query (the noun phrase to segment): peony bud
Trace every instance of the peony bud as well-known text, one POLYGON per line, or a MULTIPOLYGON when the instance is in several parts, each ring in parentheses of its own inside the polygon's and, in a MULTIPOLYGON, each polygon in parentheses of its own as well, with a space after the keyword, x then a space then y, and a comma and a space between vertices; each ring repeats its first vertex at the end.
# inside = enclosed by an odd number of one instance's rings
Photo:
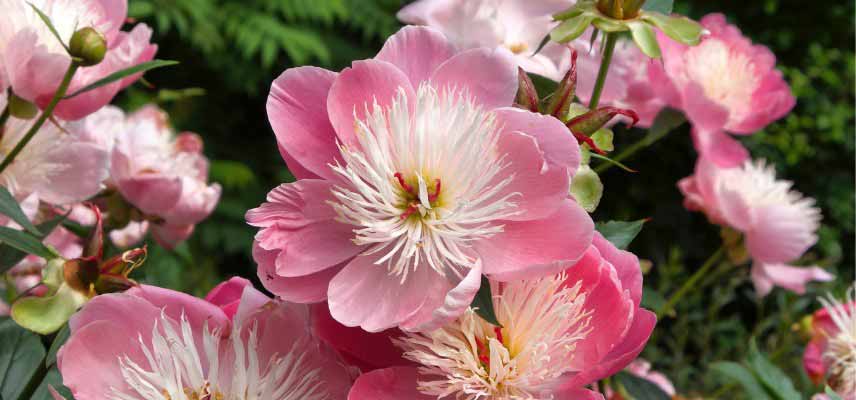
POLYGON ((641 8, 645 2, 644 0, 599 0, 597 3, 597 7, 600 12, 612 18, 621 20, 632 19, 637 17, 641 8))
POLYGON ((38 114, 38 109, 36 105, 15 95, 12 92, 8 98, 8 107, 10 115, 16 118, 28 120, 33 118, 38 114))
POLYGON ((93 66, 98 64, 104 59, 107 48, 106 45, 106 40, 103 35, 93 28, 89 27, 85 27, 76 31, 72 36, 70 43, 69 50, 71 56, 77 58, 82 66, 93 66))
POLYGON ((536 89, 533 82, 522 68, 518 67, 518 80, 519 86, 516 101, 516 105, 521 108, 526 109, 532 112, 538 112, 540 100, 536 89))

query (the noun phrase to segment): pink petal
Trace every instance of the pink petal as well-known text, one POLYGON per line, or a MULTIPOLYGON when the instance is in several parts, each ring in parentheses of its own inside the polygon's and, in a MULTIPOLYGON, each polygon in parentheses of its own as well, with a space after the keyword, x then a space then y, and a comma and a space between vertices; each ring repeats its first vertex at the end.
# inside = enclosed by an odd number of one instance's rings
POLYGON ((642 294, 643 278, 637 255, 630 252, 616 248, 613 244, 604 238, 599 232, 595 230, 592 245, 600 252, 601 256, 615 268, 619 280, 620 280, 622 289, 630 291, 630 295, 633 300, 635 307, 638 307, 641 301, 642 294))
POLYGON ((221 186, 216 183, 209 185, 203 180, 201 181, 191 177, 182 177, 182 192, 178 200, 174 206, 167 210, 163 210, 159 215, 169 223, 175 225, 190 225, 198 223, 205 219, 211 214, 218 203, 222 192, 221 186))
POLYGON ((412 26, 406 26, 386 40, 387 41, 374 59, 388 62, 399 68, 410 80, 413 87, 418 87, 421 82, 428 80, 435 69, 455 54, 455 49, 442 33, 431 28, 412 26))
POLYGON ((516 209, 519 213, 507 218, 516 221, 524 221, 542 219, 556 212, 568 196, 569 176, 566 168, 548 164, 545 159, 545 154, 535 138, 524 133, 516 132, 505 132, 500 138, 498 144, 498 151, 505 155, 509 165, 495 179, 495 185, 499 185, 504 180, 511 176, 512 180, 496 194, 497 198, 513 195, 510 200, 517 205, 516 209))
POLYGON ((683 99, 683 108, 689 121, 693 124, 694 128, 702 132, 717 132, 722 130, 728 121, 729 115, 729 111, 725 108, 707 97, 702 87, 697 83, 693 83, 686 86, 682 95, 683 99))
POLYGON ((411 365, 412 363, 402 358, 402 351, 392 343, 392 339, 403 335, 401 331, 395 329, 391 329, 375 333, 370 333, 358 328, 344 326, 331 317, 327 303, 311 304, 310 308, 313 331, 317 336, 339 352, 348 362, 357 366, 364 372, 392 366, 411 365))
POLYGON ((140 285, 124 293, 144 299, 163 312, 174 321, 180 321, 184 315, 192 326, 202 327, 206 322, 211 330, 230 326, 230 320, 220 308, 206 301, 184 293, 158 287, 146 285, 140 285))
POLYGON ((253 244, 253 257, 258 266, 257 273, 260 280, 267 290, 284 300, 299 303, 312 303, 326 300, 329 283, 336 274, 343 268, 344 264, 331 267, 309 275, 291 278, 282 277, 276 274, 276 251, 268 251, 261 248, 257 242, 253 244))
POLYGON ((331 86, 327 100, 327 108, 330 120, 340 141, 345 145, 359 147, 355 134, 356 120, 363 120, 368 112, 372 111, 374 103, 383 108, 389 107, 401 91, 408 98, 415 98, 414 90, 407 75, 391 63, 379 60, 361 60, 353 63, 351 68, 347 68, 340 73, 331 86))
POLYGON ((87 199, 98 193, 102 187, 102 183, 108 176, 107 166, 109 161, 109 153, 97 144, 81 142, 64 143, 64 148, 59 151, 54 151, 55 155, 51 161, 64 164, 64 169, 52 176, 49 184, 36 188, 40 198, 45 201, 55 204, 69 204, 87 199))
POLYGON ((119 30, 125 22, 127 15, 127 0, 99 0, 100 3, 105 14, 105 19, 109 24, 109 28, 105 29, 103 33, 110 43, 110 40, 119 30))
POLYGON ((602 400, 604 399, 603 395, 597 392, 589 390, 583 389, 567 389, 561 390, 552 393, 553 397, 552 398, 556 400, 602 400))
POLYGON ((437 329, 459 317, 468 309, 481 286, 482 266, 480 262, 468 270, 466 275, 454 288, 448 289, 444 292, 429 290, 431 296, 414 315, 400 325, 401 330, 413 332, 430 331, 437 329))
POLYGON ((581 207, 571 200, 565 200, 556 213, 544 219, 518 222, 512 221, 506 222, 502 233, 475 243, 474 247, 481 258, 484 266, 484 273, 495 279, 504 281, 537 275, 547 275, 559 272, 571 265, 582 257, 591 243, 593 234, 593 223, 590 217, 581 207))
POLYGON ((817 237, 815 233, 819 224, 818 218, 807 214, 804 210, 792 205, 772 205, 754 209, 754 223, 752 229, 746 233, 747 248, 754 259, 770 263, 783 263, 799 258, 805 251, 817 242, 817 237))
POLYGON ((554 117, 537 114, 517 108, 502 108, 495 111, 498 125, 502 127, 504 132, 519 132, 534 137, 543 153, 545 162, 552 168, 566 168, 569 175, 573 176, 580 164, 580 149, 578 144, 564 124, 554 117))
POLYGON ((328 303, 332 316, 343 325, 352 327, 359 326, 370 332, 377 332, 397 326, 412 317, 426 301, 430 301, 433 292, 437 290, 448 291, 450 286, 446 279, 430 268, 427 264, 421 265, 409 272, 405 281, 399 276, 391 275, 384 264, 375 265, 378 255, 356 257, 339 272, 330 283, 328 290, 328 303))
POLYGON ((274 225, 280 225, 292 228, 298 228, 313 223, 334 219, 337 215, 336 211, 326 202, 333 199, 331 192, 332 185, 329 181, 305 179, 299 181, 280 185, 269 192, 264 203, 257 208, 249 210, 246 214, 248 224, 258 227, 270 227, 274 225))
POLYGON ((192 234, 195 228, 194 224, 178 225, 167 224, 151 224, 152 236, 159 245, 170 250, 174 249, 176 245, 188 239, 192 234))
POLYGON ((243 292, 246 287, 252 287, 252 283, 248 280, 240 277, 233 277, 228 280, 221 283, 216 286, 206 295, 205 300, 221 308, 228 318, 232 318, 237 311, 241 298, 243 292))
POLYGON ((17 95, 31 102, 36 102, 40 96, 51 96, 58 86, 70 62, 70 58, 65 54, 52 54, 43 46, 37 46, 38 36, 31 30, 23 30, 14 35, 7 44, 3 56, 7 75, 8 83, 17 95))
MULTIPOLYGON (((142 174, 131 178, 119 179, 116 182, 119 190, 124 198, 145 213, 157 215, 162 212, 170 209, 179 201, 182 191, 182 182, 180 178, 167 176, 159 174, 142 174)), ((119 152, 113 152, 114 163, 119 152)))
POLYGON ((700 155, 720 167, 727 168, 740 166, 743 162, 749 158, 749 154, 739 141, 734 139, 721 130, 713 131, 701 131, 693 127, 692 135, 695 146, 700 155))
POLYGON ((718 203, 720 213, 727 224, 734 228, 745 232, 750 229, 756 223, 754 211, 741 194, 736 191, 729 189, 725 187, 721 187, 719 191, 719 199, 718 203))
POLYGON ((327 107, 329 90, 338 74, 318 67, 298 67, 285 70, 273 83, 267 102, 267 113, 281 150, 298 163, 299 167, 287 159, 290 169, 298 170, 302 167, 313 174, 332 180, 336 176, 330 169, 328 164, 341 162, 341 156, 335 142, 336 136, 328 116, 327 107))
POLYGON ((417 381, 418 375, 416 367, 394 367, 374 371, 361 375, 356 381, 350 391, 347 400, 434 400, 435 397, 422 394, 417 389, 417 381))
POLYGON ((276 225, 260 231, 255 237, 261 247, 267 250, 275 250, 280 251, 275 261, 277 275, 284 277, 298 277, 312 274, 348 260, 365 250, 352 242, 354 235, 352 226, 336 221, 331 220, 310 224, 299 229, 290 229, 276 225))
POLYGON ((814 281, 826 282, 834 280, 834 276, 820 267, 799 267, 782 264, 771 264, 755 262, 752 267, 751 276, 757 292, 759 296, 763 297, 771 291, 773 285, 778 286, 798 294, 804 294, 808 283, 814 281))
POLYGON ((285 150, 282 146, 278 144, 278 149, 282 158, 286 163, 287 168, 297 180, 308 179, 322 179, 317 175, 310 171, 303 166, 285 150))
POLYGON ((803 366, 807 374, 814 383, 817 384, 821 383, 826 374, 826 368, 823 361, 823 348, 818 340, 811 340, 806 346, 803 356, 803 366))
POLYGON ((502 48, 493 49, 479 48, 465 51, 458 54, 446 61, 435 70, 431 78, 432 85, 439 89, 447 89, 464 90, 480 105, 487 109, 511 106, 514 101, 518 87, 516 65, 510 52, 502 48))

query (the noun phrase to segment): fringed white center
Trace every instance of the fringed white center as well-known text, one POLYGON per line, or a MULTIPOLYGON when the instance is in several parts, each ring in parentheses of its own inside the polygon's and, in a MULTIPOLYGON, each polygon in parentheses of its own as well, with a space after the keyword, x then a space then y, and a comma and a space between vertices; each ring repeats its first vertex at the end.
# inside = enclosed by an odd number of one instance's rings
POLYGON ((183 315, 179 326, 163 314, 153 327, 151 343, 147 343, 140 337, 140 345, 148 365, 140 365, 126 356, 119 356, 119 366, 130 391, 121 391, 116 388, 111 388, 110 400, 327 400, 331 397, 324 390, 320 369, 310 370, 305 361, 307 343, 295 342, 288 353, 274 355, 266 365, 260 365, 257 331, 255 325, 243 337, 239 327, 234 327, 228 337, 224 338, 218 330, 211 331, 205 326, 202 333, 202 345, 195 342, 194 333, 187 319, 183 315))
POLYGON ((426 395, 468 400, 485 399, 523 400, 528 399, 550 399, 549 393, 561 375, 571 372, 576 344, 590 334, 590 312, 583 309, 586 295, 580 292, 580 283, 572 287, 563 287, 566 276, 560 275, 531 281, 519 281, 506 284, 494 298, 495 311, 502 328, 496 327, 483 320, 471 309, 456 321, 432 332, 409 334, 395 343, 405 351, 404 357, 420 364, 419 390, 426 395))
POLYGON ((686 53, 686 68, 683 74, 678 74, 678 79, 685 79, 700 84, 706 96, 717 103, 726 107, 733 113, 749 113, 753 110, 745 110, 760 82, 759 75, 753 60, 747 55, 735 50, 723 41, 716 39, 710 39, 704 41, 697 47, 686 53))
POLYGON ((356 122, 358 145, 353 148, 341 145, 340 150, 347 165, 333 165, 334 171, 342 177, 342 183, 334 188, 333 194, 337 200, 331 203, 338 213, 340 221, 356 226, 354 243, 371 247, 363 254, 380 254, 377 264, 386 265, 391 274, 400 276, 403 283, 409 272, 424 262, 443 276, 450 271, 459 275, 461 267, 469 268, 475 261, 468 249, 472 241, 483 239, 502 231, 503 227, 498 221, 514 215, 517 211, 512 199, 517 193, 504 194, 503 190, 514 178, 500 175, 507 163, 497 150, 498 128, 493 115, 477 105, 463 92, 453 90, 438 91, 425 83, 419 88, 415 99, 408 99, 402 90, 389 107, 382 107, 375 103, 368 111, 365 120, 356 122))
POLYGON ((822 298, 820 300, 828 312, 838 332, 828 338, 827 350, 822 354, 824 361, 828 364, 827 378, 831 387, 841 394, 856 394, 856 307, 851 306, 854 302, 854 289, 850 288, 843 304, 831 296, 826 299, 822 298))

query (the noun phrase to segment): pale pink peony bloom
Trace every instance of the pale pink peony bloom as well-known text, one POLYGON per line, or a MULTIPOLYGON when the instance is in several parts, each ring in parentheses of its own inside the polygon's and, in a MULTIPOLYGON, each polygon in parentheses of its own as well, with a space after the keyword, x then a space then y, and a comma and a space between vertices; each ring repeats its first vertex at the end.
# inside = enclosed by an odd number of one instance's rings
POLYGON ((420 0, 408 5, 399 11, 397 15, 400 20, 408 24, 425 25, 441 31, 457 48, 462 49, 503 47, 515 54, 515 60, 525 71, 543 76, 556 81, 561 79, 570 66, 570 52, 566 46, 550 42, 537 54, 535 53, 542 41, 557 24, 552 18, 552 14, 565 10, 574 4, 574 0, 420 0))
MULTIPOLYGON (((0 0, 3 17, 0 26, 0 88, 10 87, 20 97, 44 107, 49 103, 71 61, 70 57, 55 36, 25 0, 0 0)), ((126 17, 127 5, 125 0, 35 0, 30 2, 48 16, 57 30, 64 43, 68 44, 75 30, 90 26, 106 37, 108 50, 103 60, 95 66, 80 68, 72 80, 68 93, 71 93, 112 73, 152 59, 157 47, 149 43, 152 31, 144 24, 138 24, 129 32, 120 31, 126 17)), ((57 117, 70 120, 82 118, 108 104, 119 91, 140 78, 137 74, 60 102, 54 112, 57 117)))
POLYGON ((663 53, 663 64, 651 63, 648 70, 651 82, 660 97, 671 106, 682 110, 693 125, 693 137, 696 148, 701 155, 722 166, 738 166, 749 157, 748 153, 738 141, 727 135, 725 131, 740 135, 750 135, 786 114, 794 107, 795 99, 779 71, 775 69, 775 56, 766 46, 752 44, 749 39, 743 36, 738 28, 727 23, 724 14, 709 14, 700 21, 709 32, 698 46, 687 46, 674 41, 660 32, 657 37, 663 53))
POLYGON ((149 230, 149 221, 130 221, 125 227, 118 229, 111 230, 108 235, 112 243, 120 249, 127 249, 141 242, 142 242, 149 230))
POLYGON ((803 366, 810 377, 817 385, 825 381, 845 400, 856 400, 856 300, 852 287, 843 303, 832 297, 820 298, 824 307, 814 313, 812 320, 812 327, 813 335, 805 350, 803 357, 803 366))
MULTIPOLYGON (((505 399, 589 399, 602 398, 599 394, 585 390, 585 386, 616 373, 628 365, 641 352, 657 320, 653 313, 640 308, 642 277, 637 258, 631 253, 619 250, 596 233, 593 244, 579 263, 555 276, 506 282, 492 282, 494 309, 502 328, 489 324, 470 309, 456 320, 434 331, 408 334, 392 340, 405 351, 403 357, 417 365, 386 368, 362 375, 351 390, 350 400, 375 399, 379 400, 452 398, 470 400, 490 398, 505 399)), ((337 340, 349 341, 347 336, 337 340)))
POLYGON ((64 383, 78 400, 131 399, 198 399, 203 398, 237 400, 262 399, 284 400, 345 399, 351 380, 351 373, 335 354, 311 335, 306 307, 271 300, 256 290, 245 280, 234 278, 213 290, 208 302, 179 292, 144 285, 122 293, 97 296, 69 321, 70 337, 56 357, 64 383), (240 289, 240 299, 234 299, 240 289))
POLYGON ((314 67, 289 68, 273 83, 267 109, 283 157, 300 181, 282 185, 270 192, 265 203, 247 213, 247 223, 260 228, 253 249, 260 279, 270 291, 291 302, 317 302, 327 299, 334 318, 346 325, 376 331, 398 326, 408 331, 432 329, 464 313, 478 289, 482 273, 502 280, 513 274, 554 274, 581 258, 590 243, 594 224, 586 212, 568 197, 569 177, 575 173, 580 161, 579 147, 559 120, 511 107, 518 85, 514 63, 506 50, 481 48, 456 53, 445 37, 432 28, 404 27, 389 39, 375 59, 357 61, 339 74, 314 67))
POLYGON ((116 130, 116 143, 112 154, 111 177, 112 182, 127 201, 149 216, 158 218, 159 222, 148 224, 157 241, 168 248, 185 239, 192 233, 194 225, 200 222, 211 213, 219 200, 221 189, 219 184, 208 184, 208 161, 201 151, 201 144, 188 147, 188 142, 202 142, 195 134, 185 133, 175 136, 167 121, 165 113, 153 106, 148 106, 128 116, 116 130))
POLYGON ((820 210, 816 208, 814 200, 794 191, 790 181, 777 180, 773 166, 767 166, 763 160, 755 162, 747 161, 740 167, 724 168, 701 156, 697 162, 695 174, 678 182, 678 186, 685 197, 684 204, 687 209, 704 212, 712 223, 732 228, 744 234, 746 247, 753 261, 751 276, 757 292, 761 296, 768 294, 773 286, 779 286, 797 293, 804 293, 806 284, 811 281, 829 281, 834 277, 820 267, 797 267, 786 264, 797 259, 817 241, 816 233, 821 219, 820 210))
MULTIPOLYGON (((23 199, 34 194, 39 200, 56 205, 69 205, 87 199, 96 194, 104 187, 103 182, 108 176, 111 135, 109 131, 89 131, 87 125, 81 122, 59 122, 61 127, 49 121, 45 123, 9 166, 0 175, 0 185, 6 187, 16 198, 23 199)), ((0 159, 8 155, 29 130, 33 121, 10 117, 3 128, 3 133, 0 137, 0 159)), ((6 93, 0 95, 0 108, 6 105, 6 93)))
MULTIPOLYGON (((639 116, 638 127, 650 127, 654 119, 666 104, 655 92, 648 75, 649 66, 660 61, 651 59, 644 55, 631 40, 619 40, 616 45, 608 74, 601 95, 600 106, 611 106, 619 108, 633 110, 639 116)), ((576 94, 585 104, 589 102, 600 66, 602 58, 600 50, 602 43, 602 33, 594 43, 590 40, 592 30, 591 29, 569 44, 577 51, 577 71, 578 77, 576 94)))

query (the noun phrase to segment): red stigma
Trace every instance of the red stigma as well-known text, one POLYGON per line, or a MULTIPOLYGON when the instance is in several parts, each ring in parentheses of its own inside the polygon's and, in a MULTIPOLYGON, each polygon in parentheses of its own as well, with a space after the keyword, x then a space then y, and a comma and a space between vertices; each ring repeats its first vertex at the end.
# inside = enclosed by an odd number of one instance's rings
POLYGON ((404 179, 402 174, 399 172, 395 172, 394 176, 398 181, 401 187, 406 191, 412 194, 414 193, 412 187, 406 183, 404 179))
POLYGON ((441 191, 441 183, 440 179, 435 179, 435 189, 434 194, 431 194, 428 196, 429 202, 433 203, 438 198, 441 191))
POLYGON ((494 327, 494 331, 496 335, 496 339, 504 345, 504 341, 502 333, 500 327, 494 327))

